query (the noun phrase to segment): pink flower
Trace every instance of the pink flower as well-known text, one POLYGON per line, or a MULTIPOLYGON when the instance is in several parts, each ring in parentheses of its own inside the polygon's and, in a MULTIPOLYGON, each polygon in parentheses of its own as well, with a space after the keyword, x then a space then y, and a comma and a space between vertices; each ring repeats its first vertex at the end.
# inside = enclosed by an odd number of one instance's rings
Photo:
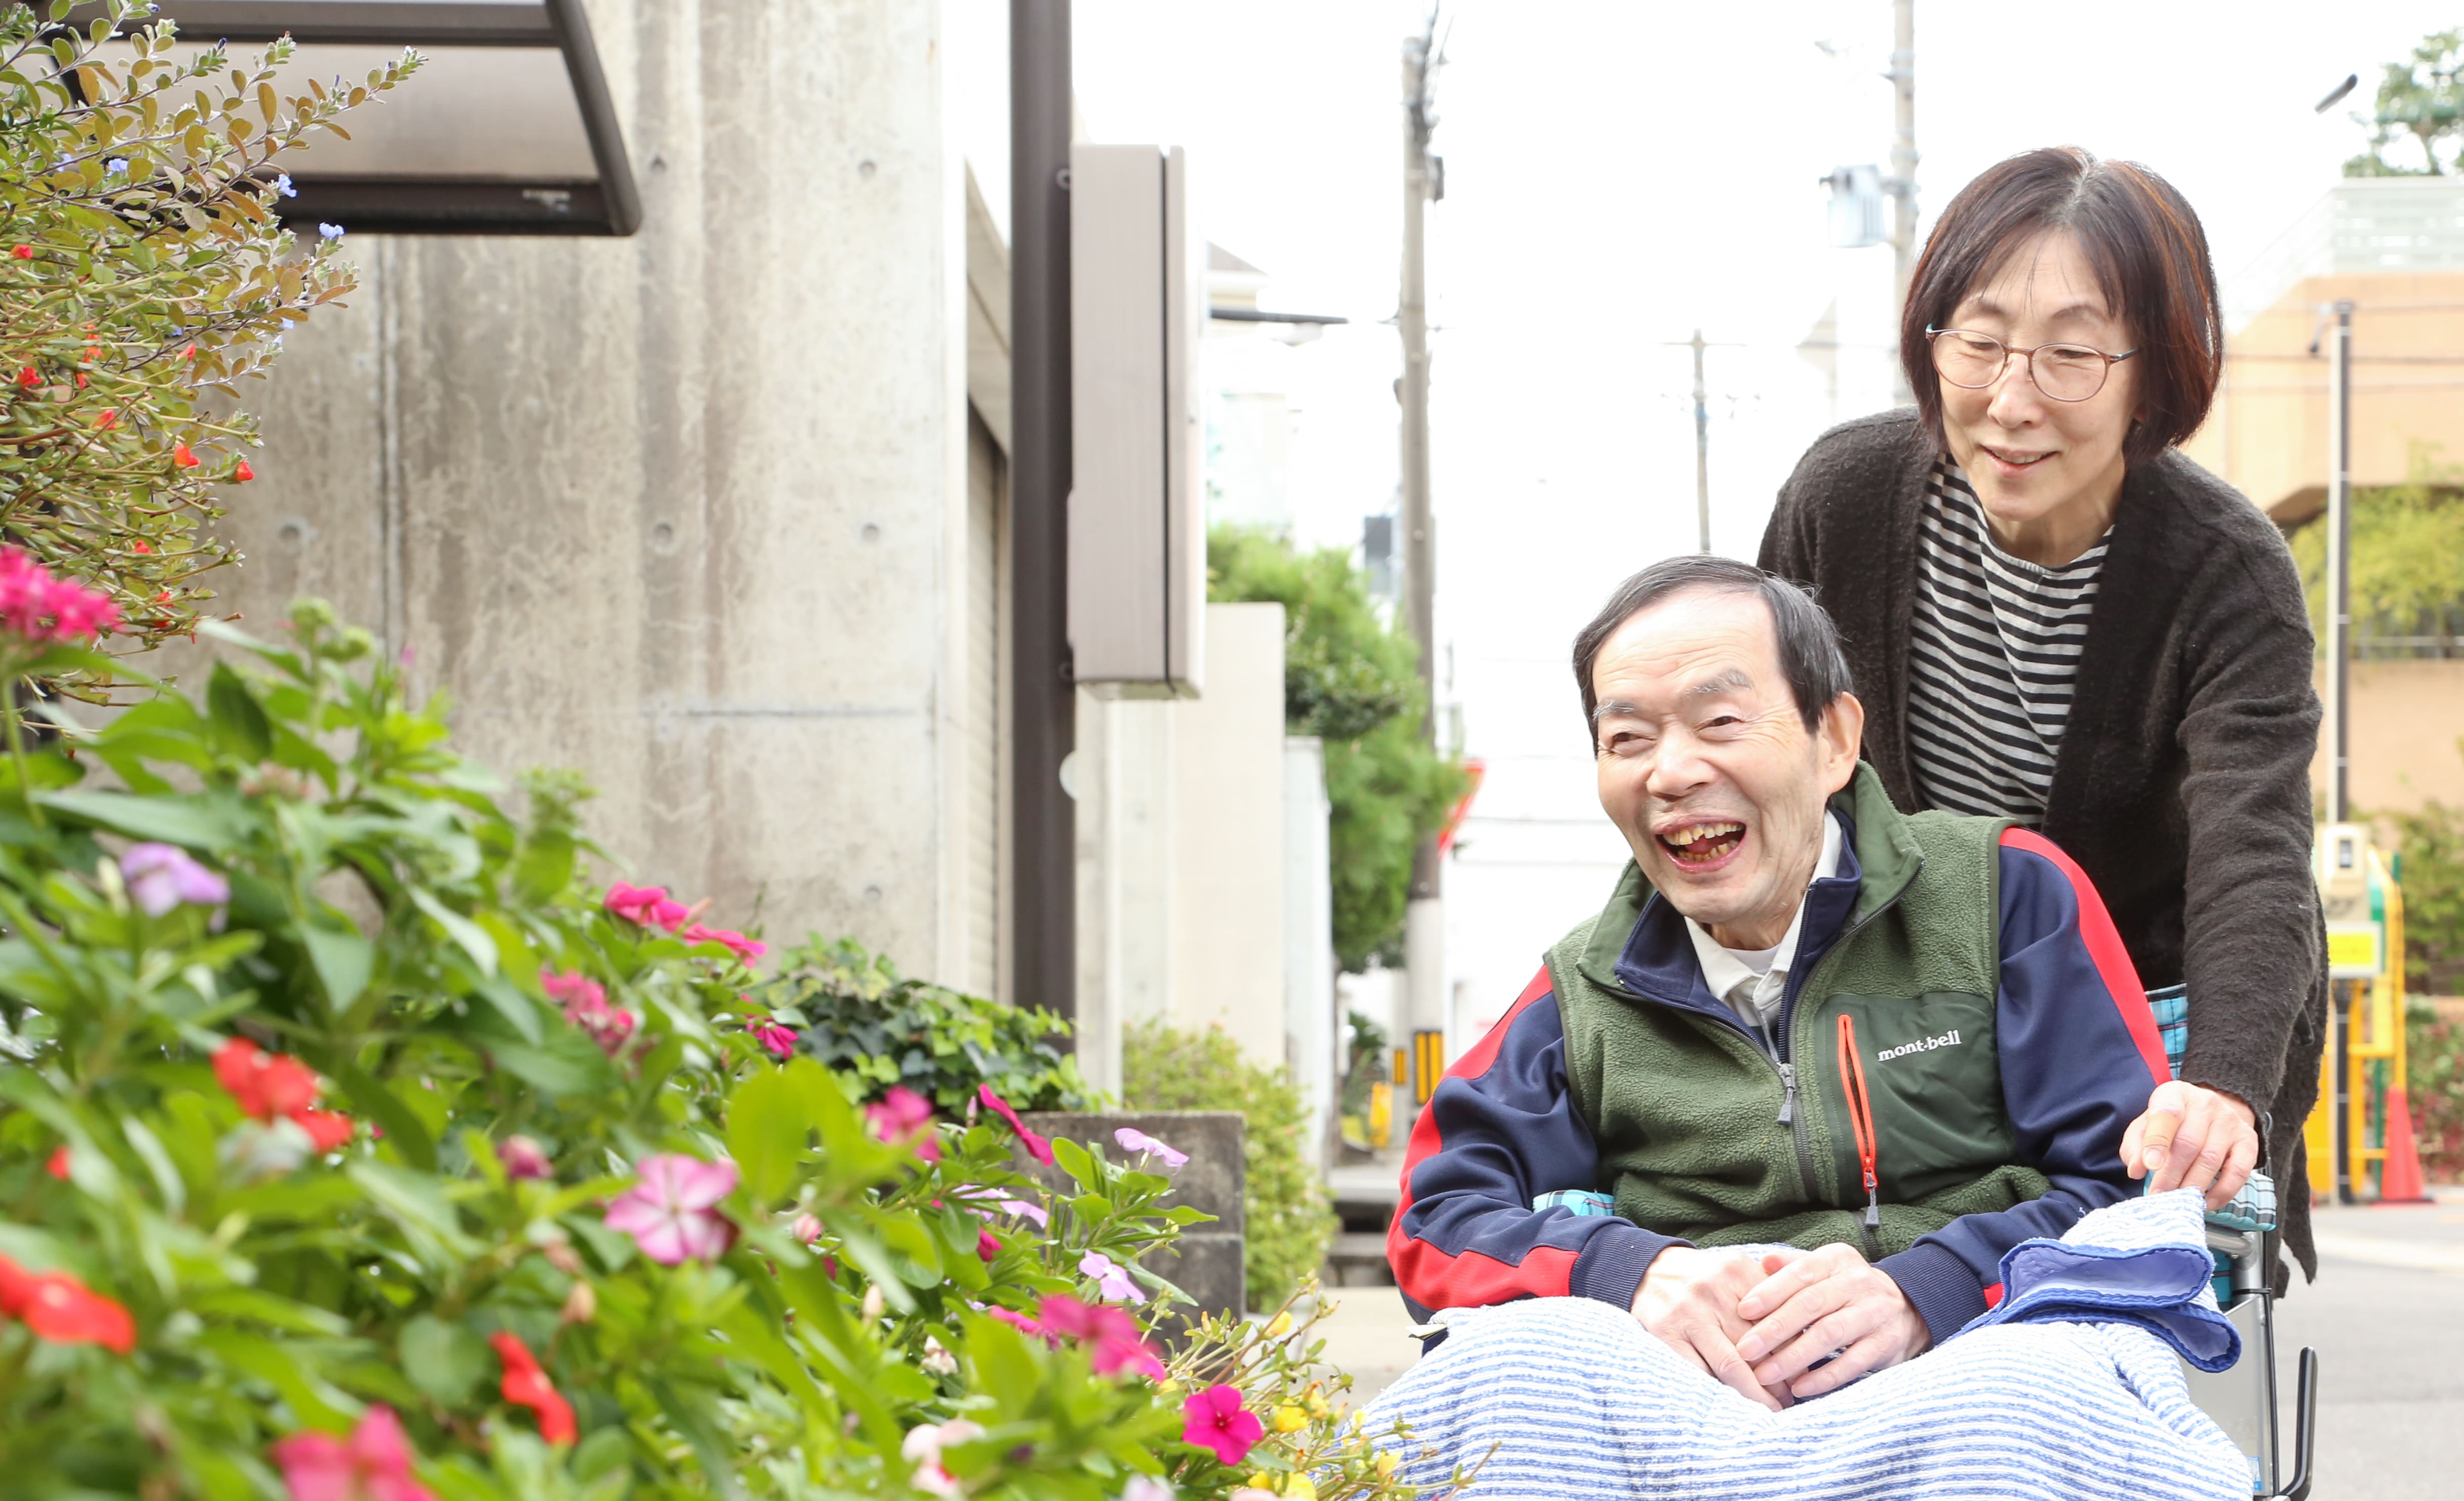
POLYGON ((708 1163, 681 1154, 659 1154, 639 1164, 639 1183, 609 1205, 603 1219, 607 1228, 632 1234, 645 1256, 663 1265, 675 1265, 689 1259, 715 1259, 732 1246, 736 1227, 713 1208, 736 1189, 738 1174, 734 1163, 708 1163))
POLYGON ((1123 1150, 1151 1154, 1158 1158, 1171 1167, 1184 1165, 1189 1160, 1188 1155, 1145 1133, 1131 1127, 1121 1127, 1114 1132, 1116 1142, 1123 1150))
POLYGON ((1030 1155, 1040 1164, 1050 1165, 1053 1162, 1053 1156, 1047 1141, 1025 1127, 1015 1110, 986 1084, 979 1084, 979 1096, 980 1102, 1002 1118, 1016 1134, 1030 1155))
POLYGON ((904 1086, 892 1086, 882 1100, 865 1108, 868 1129, 877 1139, 894 1145, 912 1145, 919 1158, 929 1163, 941 1160, 940 1146, 934 1130, 934 1108, 929 1100, 904 1086))
POLYGON ((752 1036, 782 1061, 792 1055, 799 1037, 796 1032, 780 1024, 773 1018, 763 1016, 751 1019, 746 1029, 752 1036))
POLYGON ((824 1232, 825 1227, 818 1217, 807 1211, 799 1213, 790 1224, 790 1233, 800 1241, 808 1246, 816 1242, 824 1232))
POLYGON ((637 1022, 630 1012, 608 1005, 603 986, 579 972, 541 971, 541 990, 561 1003, 566 1020, 585 1033, 610 1057, 619 1052, 633 1032, 637 1022))
POLYGON ((988 1316, 1011 1326, 1031 1337, 1043 1338, 1049 1342, 1057 1342, 1057 1337, 1036 1319, 1009 1309, 996 1306, 985 1310, 988 1316))
POLYGON ((1214 1452, 1220 1463, 1228 1467, 1240 1464, 1264 1435, 1264 1425, 1258 1417, 1244 1408, 1240 1389, 1227 1384, 1219 1384, 1191 1395, 1183 1403, 1185 1422, 1183 1442, 1214 1452))
POLYGON ((384 1404, 369 1406, 348 1439, 312 1430, 296 1433, 275 1444, 270 1451, 295 1501, 435 1501, 433 1494, 411 1477, 411 1454, 394 1412, 384 1404))
POLYGON ((1069 1338, 1090 1348, 1090 1365, 1097 1374, 1111 1374, 1128 1368, 1159 1380, 1166 1374, 1163 1365, 1144 1340, 1134 1320, 1120 1310, 1107 1305, 1090 1305, 1064 1294, 1046 1296, 1038 1304, 1042 1326, 1048 1338, 1069 1338))
POLYGON ((148 842, 132 845, 118 860, 131 899, 150 916, 161 917, 182 903, 217 907, 229 902, 230 888, 226 879, 197 862, 182 849, 163 843, 148 842))
POLYGON ((1048 1229, 1048 1217, 1046 1211, 1040 1206, 1030 1202, 1012 1199, 1003 1199, 996 1206, 1001 1211, 1031 1220, 1040 1228, 1048 1229))
POLYGON ((695 922, 683 929, 678 936, 689 944, 711 942, 719 944, 728 948, 738 960, 747 964, 766 953, 766 945, 734 930, 715 929, 695 922))
POLYGON ((53 640, 65 641, 98 638, 113 629, 120 620, 120 609, 106 595, 81 587, 66 579, 55 580, 49 595, 48 603, 55 621, 51 633, 53 640))
POLYGON ((1144 1296, 1127 1271, 1109 1257, 1099 1252, 1089 1251, 1080 1259, 1079 1268, 1082 1274, 1097 1280, 1102 1296, 1117 1301, 1143 1302, 1144 1296))
POLYGON ((96 638, 113 627, 120 619, 117 605, 106 596, 65 578, 55 579, 46 568, 19 549, 0 545, 0 623, 15 634, 35 641, 66 641, 96 638))
POLYGON ((921 1425, 911 1430, 902 1445, 902 1456, 918 1464, 912 1480, 913 1487, 937 1496, 957 1496, 962 1493, 962 1486, 940 1466, 942 1448, 983 1437, 985 1431, 979 1425, 961 1419, 939 1425, 921 1425))
POLYGON ((498 1149, 499 1160, 509 1178, 517 1180, 553 1178, 554 1173, 552 1163, 540 1143, 526 1136, 517 1135, 507 1139, 498 1149))
POLYGON ((602 903, 610 913, 629 920, 645 927, 656 926, 672 932, 690 921, 691 909, 670 898, 666 888, 633 886, 621 881, 612 883, 602 903))
POLYGON ((1002 1249, 1000 1241, 989 1229, 979 1230, 977 1251, 980 1259, 988 1263, 996 1259, 1002 1249))

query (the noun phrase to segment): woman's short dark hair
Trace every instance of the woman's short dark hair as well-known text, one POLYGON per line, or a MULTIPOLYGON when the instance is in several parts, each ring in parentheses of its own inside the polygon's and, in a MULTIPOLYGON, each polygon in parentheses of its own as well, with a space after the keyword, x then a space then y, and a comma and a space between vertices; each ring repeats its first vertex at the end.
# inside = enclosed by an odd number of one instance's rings
POLYGON ((1925 425, 1938 446, 1945 445, 1943 402, 1925 329, 1947 326, 1960 303, 2031 240, 2051 229, 2075 234, 2103 294, 2134 341, 2139 414, 2123 446, 2126 463, 2142 463, 2192 435, 2206 419, 2221 371, 2223 330, 2216 276, 2203 227, 2185 198, 2162 177, 2136 163, 2102 160, 2078 147, 2051 147, 2006 159, 1971 181, 1946 206, 1916 266, 1903 314, 1900 357, 1925 425))
POLYGON ((1835 626, 1825 611, 1799 585, 1742 561, 1709 555, 1681 555, 1649 566, 1622 582, 1598 613, 1575 637, 1573 661, 1588 731, 1595 726, 1598 701, 1593 676, 1595 661, 1608 639, 1632 616, 1684 591, 1752 595, 1764 601, 1773 625, 1780 666, 1808 732, 1817 730, 1822 713, 1837 697, 1853 690, 1850 675, 1835 626))

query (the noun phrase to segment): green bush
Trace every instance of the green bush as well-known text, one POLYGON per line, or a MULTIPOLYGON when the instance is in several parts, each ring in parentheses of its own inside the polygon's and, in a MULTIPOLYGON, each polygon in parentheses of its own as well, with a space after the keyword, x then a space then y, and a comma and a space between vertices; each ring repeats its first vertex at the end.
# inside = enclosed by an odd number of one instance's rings
POLYGON ((1246 1280, 1248 1302, 1254 1307, 1277 1307, 1322 1266, 1337 1226, 1323 1179, 1314 1166, 1316 1143, 1306 1140, 1308 1111, 1287 1069, 1264 1067, 1244 1057, 1234 1040, 1219 1027, 1189 1033, 1152 1020, 1124 1029, 1123 1074, 1125 1104, 1132 1110, 1233 1110, 1244 1117, 1246 1280))
POLYGON ((1214 1323, 1164 1371, 1141 1333, 1177 1294, 1161 1278, 1121 1271, 1203 1215, 1164 1206, 1170 1180, 1063 1141, 1048 1147, 1076 1190, 1047 1195, 1009 1166, 1015 1138, 993 1108, 957 1120, 903 1090, 863 1112, 756 993, 745 935, 708 928, 661 889, 587 886, 573 786, 539 778, 518 820, 482 770, 451 752, 440 712, 407 702, 398 670, 312 604, 275 645, 209 623, 248 663, 216 666, 199 697, 166 691, 95 729, 63 715, 57 743, 24 747, 6 690, 10 675, 79 667, 90 654, 0 616, 0 709, 12 750, 0 759, 0 1443, 10 1501, 280 1501, 349 1493, 347 1434, 388 1495, 453 1501, 742 1501, 931 1490, 1100 1501, 1145 1472, 1196 1498, 1309 1470, 1319 1496, 1397 1494, 1367 1443, 1324 1401, 1306 1348, 1253 1325, 1214 1323), (1231 1384, 1258 1438, 1229 1464, 1183 1440, 1185 1385, 1231 1384))
POLYGON ((2464 986, 2464 812, 2431 800, 2417 811, 2381 815, 2395 829, 2400 864, 2408 985, 2418 991, 2448 992, 2464 986))
POLYGON ((2416 1003, 2408 1009, 2408 1094, 2425 1177, 2435 1184, 2464 1182, 2464 1024, 2441 1020, 2432 1009, 2416 1003))
POLYGON ((857 1100, 876 1099, 900 1084, 948 1109, 964 1109, 987 1084, 1020 1110, 1100 1110, 1106 1102, 1080 1078, 1075 1057, 1056 1045, 1070 1033, 1067 1020, 1045 1011, 1006 1006, 919 980, 900 978, 887 955, 871 955, 851 939, 826 944, 815 935, 784 955, 781 974, 764 990, 775 1012, 805 1027, 799 1047, 836 1073, 857 1100))

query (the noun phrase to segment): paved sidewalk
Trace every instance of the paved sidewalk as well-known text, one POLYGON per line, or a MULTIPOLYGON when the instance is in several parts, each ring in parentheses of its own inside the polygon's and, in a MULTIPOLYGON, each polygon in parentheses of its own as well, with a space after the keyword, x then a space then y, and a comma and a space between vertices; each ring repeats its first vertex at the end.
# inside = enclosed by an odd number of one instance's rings
POLYGON ((2464 1187, 2433 1188, 2441 1203, 2427 1207, 2321 1208, 2315 1216, 2321 1265, 2316 1283, 2299 1283, 2278 1309, 2280 1403, 2285 1417, 2283 1464, 2291 1465, 2291 1417, 2298 1352, 2305 1343, 2318 1349, 2321 1368, 2314 1501, 2451 1501, 2464 1490, 2458 1472, 2457 1437, 2464 1432, 2464 1187))

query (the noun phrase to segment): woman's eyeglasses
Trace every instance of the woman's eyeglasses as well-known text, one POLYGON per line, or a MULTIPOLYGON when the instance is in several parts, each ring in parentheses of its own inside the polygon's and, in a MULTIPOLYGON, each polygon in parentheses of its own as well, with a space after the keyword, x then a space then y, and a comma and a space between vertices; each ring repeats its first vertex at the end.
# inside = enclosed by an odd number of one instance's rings
POLYGON ((2036 388, 2049 399, 2072 402, 2089 400, 2103 387, 2112 365, 2134 356, 2138 350, 2110 354, 2078 344, 2051 343, 2021 350, 1993 337, 1973 332, 1927 328, 1934 366, 1943 379, 1961 388, 1981 389, 1996 382, 2013 356, 2024 357, 2036 388))

